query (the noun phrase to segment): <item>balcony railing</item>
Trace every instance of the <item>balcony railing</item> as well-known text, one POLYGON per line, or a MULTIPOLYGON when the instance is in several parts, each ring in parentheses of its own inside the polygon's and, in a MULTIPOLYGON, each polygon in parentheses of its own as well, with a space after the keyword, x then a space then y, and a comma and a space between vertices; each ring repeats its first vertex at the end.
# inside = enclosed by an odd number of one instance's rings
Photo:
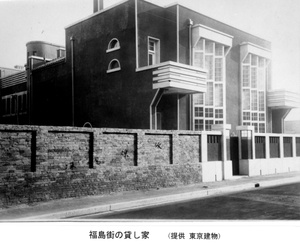
POLYGON ((160 64, 153 72, 153 89, 157 89, 162 88, 166 89, 168 93, 200 93, 198 92, 205 93, 206 91, 206 79, 207 73, 205 70, 191 66, 169 61, 170 62, 165 62, 160 64))
POLYGON ((286 109, 293 108, 299 108, 300 106, 300 95, 296 93, 284 90, 274 90, 272 91, 268 91, 267 95, 268 107, 272 108, 273 109, 277 109, 288 108, 286 109))

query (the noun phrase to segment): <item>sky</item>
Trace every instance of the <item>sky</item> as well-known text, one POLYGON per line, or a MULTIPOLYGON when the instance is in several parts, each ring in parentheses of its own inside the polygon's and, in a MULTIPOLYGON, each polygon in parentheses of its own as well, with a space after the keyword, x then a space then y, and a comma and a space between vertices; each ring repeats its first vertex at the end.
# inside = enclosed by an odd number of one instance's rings
MULTIPOLYGON (((272 42, 272 79, 273 89, 285 89, 293 91, 300 92, 300 0, 176 0, 147 0, 157 5, 164 6, 175 2, 232 26, 268 40, 272 42)), ((93 12, 93 0, 0 0, 0 67, 12 68, 16 65, 24 65, 26 61, 26 42, 37 40, 45 41, 61 45, 65 45, 65 27, 92 14, 93 12)), ((104 9, 121 1, 119 0, 104 0, 104 9)))

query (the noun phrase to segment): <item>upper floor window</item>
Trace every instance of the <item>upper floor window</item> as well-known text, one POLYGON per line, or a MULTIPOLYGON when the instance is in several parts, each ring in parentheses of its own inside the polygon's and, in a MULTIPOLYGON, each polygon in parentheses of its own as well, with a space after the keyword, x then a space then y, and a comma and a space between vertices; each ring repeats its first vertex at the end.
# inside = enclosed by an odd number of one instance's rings
POLYGON ((225 63, 226 47, 225 45, 202 38, 200 38, 195 44, 193 51, 193 65, 200 68, 207 70, 207 91, 204 95, 203 93, 193 95, 193 104, 194 130, 211 130, 211 124, 223 124, 225 119, 225 114, 222 112, 225 111, 225 72, 225 63), (200 108, 204 109, 205 113, 196 113, 200 108), (199 123, 203 123, 200 125, 199 123))
POLYGON ((108 47, 106 52, 109 52, 114 51, 120 49, 120 43, 118 39, 114 38, 109 42, 108 47))
POLYGON ((10 95, 9 95, 2 97, 2 105, 1 109, 3 117, 4 116, 9 116, 22 114, 27 112, 27 93, 26 91, 24 92, 17 93, 10 95))
POLYGON ((150 37, 148 37, 148 65, 152 65, 160 63, 160 43, 159 39, 154 38, 150 37))
POLYGON ((116 59, 115 59, 113 60, 109 63, 109 64, 108 68, 107 73, 109 73, 121 70, 120 62, 116 59))
POLYGON ((249 124, 255 126, 255 132, 265 133, 266 101, 265 103, 266 95, 267 71, 267 59, 263 57, 250 53, 248 53, 245 57, 242 62, 242 76, 241 74, 243 92, 242 93, 242 108, 243 114, 250 113, 253 115, 251 117, 242 116, 242 122, 244 126, 249 124), (257 123, 258 117, 257 111, 259 111, 259 124, 257 123))

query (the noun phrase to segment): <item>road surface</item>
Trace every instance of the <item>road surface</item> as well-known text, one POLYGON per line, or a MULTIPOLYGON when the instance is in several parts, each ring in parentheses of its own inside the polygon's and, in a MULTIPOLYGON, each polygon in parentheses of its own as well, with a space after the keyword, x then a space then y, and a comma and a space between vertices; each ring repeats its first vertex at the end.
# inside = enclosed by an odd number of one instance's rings
POLYGON ((98 214, 87 216, 81 216, 80 219, 135 219, 172 220, 176 219, 181 220, 300 220, 300 183, 285 185, 267 188, 257 188, 254 190, 232 194, 204 198, 182 202, 177 202, 173 204, 169 204, 161 205, 128 211, 120 211, 103 214, 98 214))

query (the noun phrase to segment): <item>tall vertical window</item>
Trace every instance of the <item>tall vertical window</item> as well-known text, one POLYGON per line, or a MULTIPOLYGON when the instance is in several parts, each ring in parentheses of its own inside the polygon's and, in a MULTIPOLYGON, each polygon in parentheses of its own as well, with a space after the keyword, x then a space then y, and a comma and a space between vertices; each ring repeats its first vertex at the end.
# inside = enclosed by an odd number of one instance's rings
POLYGON ((250 89, 243 89, 243 110, 250 110, 250 89))
POLYGON ((224 124, 224 115, 223 111, 225 111, 224 104, 224 99, 225 65, 225 46, 221 44, 202 38, 200 38, 194 47, 193 52, 193 65, 197 67, 202 68, 207 70, 207 90, 205 94, 197 94, 193 95, 193 102, 194 112, 193 116, 194 126, 194 130, 211 130, 211 126, 214 124, 224 124), (200 113, 198 112, 200 108, 204 112, 200 113))
POLYGON ((148 65, 152 65, 160 63, 160 48, 159 39, 151 38, 149 36, 148 41, 148 65))
POLYGON ((267 59, 253 54, 248 54, 242 63, 242 67, 241 69, 242 73, 241 77, 242 89, 242 109, 243 113, 242 122, 243 125, 253 125, 255 128, 255 132, 265 133, 265 129, 266 127, 265 123, 266 111, 265 97, 266 89, 266 83, 267 75, 266 77, 267 67, 267 59), (257 124, 258 119, 261 123, 257 124), (259 114, 256 112, 259 111, 259 114))
POLYGON ((207 92, 205 97, 206 97, 205 101, 205 105, 209 106, 213 106, 214 91, 213 86, 213 82, 208 82, 207 85, 207 92))
POLYGON ((215 84, 215 106, 218 107, 222 107, 223 105, 223 96, 224 92, 223 91, 223 84, 215 84))

